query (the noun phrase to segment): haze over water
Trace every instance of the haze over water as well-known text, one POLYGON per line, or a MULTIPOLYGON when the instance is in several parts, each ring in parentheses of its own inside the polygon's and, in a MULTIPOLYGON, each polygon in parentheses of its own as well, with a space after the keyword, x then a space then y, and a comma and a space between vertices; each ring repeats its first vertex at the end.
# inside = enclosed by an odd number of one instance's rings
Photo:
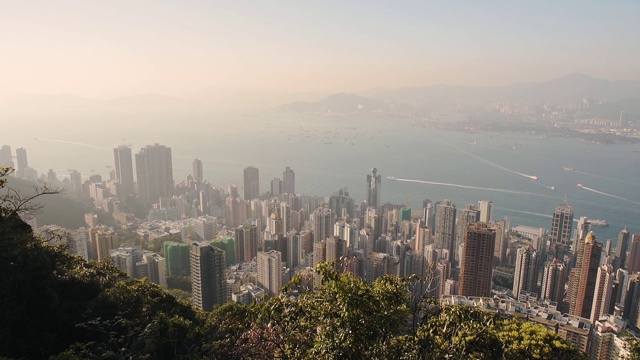
MULTIPOLYGON (((444 131, 414 126, 408 118, 386 118, 371 115, 351 116, 287 115, 269 113, 223 114, 186 119, 179 116, 161 121, 181 124, 170 132, 142 126, 128 133, 125 140, 136 152, 143 146, 157 142, 172 147, 175 182, 184 181, 190 172, 193 158, 203 160, 205 178, 215 185, 225 188, 230 182, 242 186, 242 169, 253 164, 260 169, 261 191, 268 191, 271 178, 280 177, 285 166, 291 166, 296 173, 296 192, 326 197, 345 186, 357 202, 364 199, 366 174, 375 166, 383 177, 383 202, 408 203, 414 209, 419 209, 425 197, 435 201, 450 198, 459 208, 482 199, 493 200, 493 219, 510 218, 511 225, 519 224, 549 228, 554 208, 566 197, 573 206, 576 219, 581 216, 609 221, 609 228, 593 227, 599 240, 614 239, 625 224, 631 233, 640 231, 640 185, 636 181, 640 176, 640 152, 640 145, 599 145, 570 139, 552 138, 541 140, 539 136, 505 133, 492 137, 487 133, 471 133, 444 131), (391 181, 388 176, 412 181, 391 181), (576 187, 578 183, 598 192, 576 187), (567 171, 562 167, 571 167, 576 171, 567 171), (523 176, 536 176, 538 180, 523 176)), ((95 172, 107 177, 113 163, 112 148, 122 142, 123 133, 114 126, 81 126, 73 132, 39 129, 33 129, 31 137, 18 137, 13 145, 28 148, 30 165, 44 173, 51 167, 61 176, 67 176, 67 169, 78 169, 85 178, 95 172)), ((104 118, 89 124, 108 124, 104 118)))

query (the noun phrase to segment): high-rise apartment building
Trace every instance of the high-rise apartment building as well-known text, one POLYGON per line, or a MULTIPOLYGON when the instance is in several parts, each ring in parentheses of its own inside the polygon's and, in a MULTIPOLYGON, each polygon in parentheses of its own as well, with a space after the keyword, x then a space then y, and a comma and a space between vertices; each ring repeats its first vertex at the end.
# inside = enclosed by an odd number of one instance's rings
POLYGON ((90 260, 101 260, 108 257, 110 250, 118 248, 119 244, 118 235, 111 229, 103 225, 89 229, 89 241, 88 256, 90 260))
POLYGON ((633 234, 632 238, 631 247, 629 254, 629 260, 626 268, 630 274, 636 273, 636 272, 640 271, 640 234, 633 234))
POLYGON ((444 200, 436 203, 435 208, 435 227, 434 231, 436 244, 449 252, 449 258, 452 259, 455 245, 455 232, 456 206, 449 200, 444 200))
POLYGON ((254 225, 242 225, 234 228, 234 243, 236 258, 237 262, 250 262, 257 256, 258 242, 258 228, 254 225))
POLYGON ((566 278, 566 267, 562 262, 557 259, 555 259, 546 263, 544 271, 541 293, 540 299, 552 301, 560 305, 563 301, 563 296, 566 278))
POLYGON ((273 178, 271 182, 271 195, 274 196, 278 195, 282 193, 283 193, 283 181, 279 178, 273 178))
POLYGON ((202 161, 197 158, 193 160, 193 166, 192 175, 195 181, 200 182, 204 182, 203 165, 202 161))
POLYGON ((129 195, 134 193, 134 178, 132 157, 131 148, 123 145, 113 149, 114 155, 114 160, 115 180, 119 182, 121 186, 122 194, 118 194, 119 197, 129 195))
POLYGON ((282 184, 282 193, 296 194, 295 193, 295 174, 293 170, 289 167, 286 167, 286 168, 283 173, 282 184))
POLYGON ((514 272, 514 276, 513 293, 516 299, 518 298, 521 292, 533 293, 537 293, 538 265, 539 262, 538 253, 530 244, 529 246, 523 247, 517 250, 516 259, 516 264, 514 272))
POLYGON ((259 197, 260 192, 259 187, 259 169, 251 166, 244 169, 244 200, 251 200, 259 197))
POLYGON ((553 216, 550 235, 550 244, 553 249, 559 248, 568 249, 571 244, 571 235, 573 223, 573 210, 572 206, 565 202, 564 204, 560 204, 557 206, 553 216))
POLYGON ((221 305, 225 303, 227 299, 227 285, 225 273, 226 265, 225 252, 208 244, 195 242, 191 244, 190 260, 192 289, 192 302, 194 306, 202 310, 211 311, 214 305, 221 305))
POLYGON ((262 287, 269 296, 278 296, 282 285, 282 254, 278 251, 272 250, 268 252, 260 251, 257 255, 257 279, 258 285, 262 287))
POLYGON ((171 148, 158 144, 153 144, 141 149, 135 156, 138 188, 138 194, 143 201, 152 202, 157 201, 161 197, 170 197, 173 193, 174 186, 172 162, 171 148))
POLYGON ((377 209, 381 206, 381 175, 377 175, 377 168, 371 169, 371 174, 367 175, 367 198, 366 196, 368 206, 377 209))
POLYGON ((470 224, 478 222, 480 218, 480 213, 476 207, 472 204, 466 204, 463 208, 457 210, 455 228, 455 236, 456 240, 454 249, 456 262, 459 262, 459 254, 457 250, 459 246, 463 243, 464 235, 464 230, 468 224, 470 224))
POLYGON ((331 209, 325 208, 318 208, 310 215, 312 227, 314 238, 314 242, 319 242, 333 235, 333 230, 336 220, 336 215, 331 209))
POLYGON ((602 252, 602 243, 596 242, 594 233, 591 230, 585 237, 584 251, 578 283, 577 295, 575 301, 575 309, 573 315, 589 318, 591 314, 593 303, 593 297, 596 286, 596 280, 602 252))
POLYGON ((491 289, 494 251, 496 232, 484 223, 480 222, 468 225, 465 230, 464 245, 464 250, 461 258, 462 262, 460 277, 459 291, 460 295, 469 296, 480 296, 487 297, 491 296, 491 289))
POLYGON ((432 201, 429 199, 425 199, 423 202, 423 210, 422 223, 427 226, 433 231, 435 224, 435 212, 432 201))
POLYGON ((591 310, 590 319, 593 322, 597 321, 602 316, 608 314, 613 291, 613 286, 615 279, 612 266, 607 264, 598 267, 597 274, 595 281, 595 287, 593 295, 593 302, 591 310))

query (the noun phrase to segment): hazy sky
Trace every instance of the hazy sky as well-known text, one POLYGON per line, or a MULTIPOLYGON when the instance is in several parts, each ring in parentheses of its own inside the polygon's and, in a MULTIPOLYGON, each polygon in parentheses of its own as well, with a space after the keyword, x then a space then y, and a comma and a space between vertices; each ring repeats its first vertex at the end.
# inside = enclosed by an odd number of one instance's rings
POLYGON ((196 93, 207 87, 295 91, 360 91, 372 88, 429 85, 438 83, 468 85, 502 85, 526 81, 544 81, 575 72, 613 80, 629 79, 640 80, 640 1, 383 1, 219 1, 187 0, 175 1, 147 0, 0 0, 0 92, 39 93, 67 93, 103 97, 141 93, 156 93, 182 96, 196 93))

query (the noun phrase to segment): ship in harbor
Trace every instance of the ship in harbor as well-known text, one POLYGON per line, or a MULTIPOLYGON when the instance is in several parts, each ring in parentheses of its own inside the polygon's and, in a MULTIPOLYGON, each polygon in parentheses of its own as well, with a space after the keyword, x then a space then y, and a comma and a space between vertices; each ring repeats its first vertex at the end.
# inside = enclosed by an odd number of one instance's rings
POLYGON ((392 180, 396 180, 396 177, 392 176, 388 176, 387 179, 392 180))
POLYGON ((587 222, 592 225, 594 226, 603 227, 608 227, 609 225, 606 220, 596 219, 587 219, 587 222))
POLYGON ((565 171, 574 172, 575 170, 574 168, 570 167, 563 166, 563 168, 565 171))

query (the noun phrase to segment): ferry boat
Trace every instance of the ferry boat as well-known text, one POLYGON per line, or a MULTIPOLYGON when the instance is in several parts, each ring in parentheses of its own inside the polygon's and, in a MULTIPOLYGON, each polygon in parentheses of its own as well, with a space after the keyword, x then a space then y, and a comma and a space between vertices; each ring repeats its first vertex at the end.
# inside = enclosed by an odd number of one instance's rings
POLYGON ((396 177, 392 176, 388 176, 387 179, 392 180, 396 180, 396 177))
POLYGON ((566 171, 570 171, 571 172, 575 171, 575 169, 571 167, 564 167, 563 165, 563 169, 566 171))
POLYGON ((608 227, 609 225, 606 220, 596 219, 587 219, 587 222, 594 226, 603 227, 608 227))

